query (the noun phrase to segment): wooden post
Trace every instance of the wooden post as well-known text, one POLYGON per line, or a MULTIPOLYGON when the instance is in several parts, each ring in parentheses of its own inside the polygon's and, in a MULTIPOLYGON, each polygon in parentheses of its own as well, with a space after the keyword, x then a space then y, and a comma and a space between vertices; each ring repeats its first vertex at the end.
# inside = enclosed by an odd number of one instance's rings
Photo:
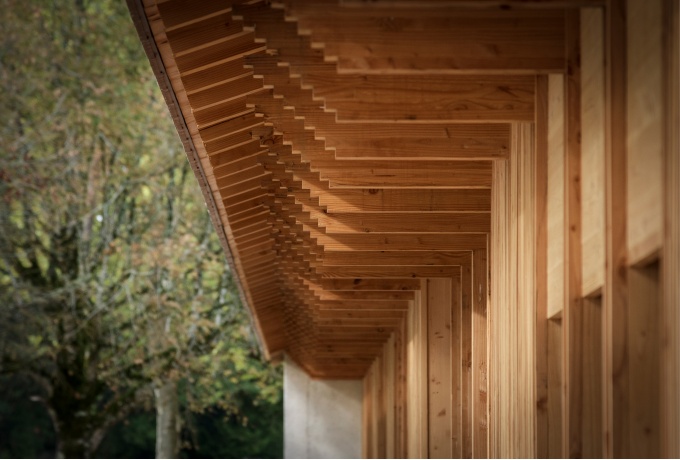
POLYGON ((451 280, 442 278, 427 279, 428 329, 428 385, 429 427, 429 458, 452 458, 452 429, 451 425, 452 401, 452 396, 451 324, 451 280))
POLYGON ((626 352, 627 287, 626 256, 626 73, 626 0, 609 0, 606 9, 607 58, 606 79, 606 109, 605 164, 606 259, 605 284, 603 295, 604 349, 603 365, 604 409, 603 420, 605 435, 604 457, 626 457, 627 429, 627 367, 625 358, 626 352))
POLYGON ((535 206, 536 220, 536 348, 536 453, 539 458, 549 458, 549 417, 548 412, 549 404, 548 381, 548 318, 547 314, 548 294, 548 227, 547 207, 548 203, 548 108, 549 98, 548 76, 538 76, 536 82, 536 114, 535 118, 536 130, 536 165, 535 178, 536 202, 535 206))
POLYGON ((487 255, 486 249, 478 249, 473 251, 472 256, 473 287, 472 292, 473 308, 472 329, 472 409, 473 427, 472 431, 473 441, 473 458, 488 458, 488 431, 487 408, 488 401, 487 376, 487 255))
POLYGON ((566 149, 565 176, 565 225, 568 231, 565 241, 565 307, 563 323, 565 341, 563 349, 565 369, 563 373, 565 386, 564 423, 565 457, 581 457, 582 448, 580 435, 581 421, 578 411, 582 406, 580 382, 582 378, 580 371, 583 354, 580 340, 581 332, 579 328, 582 307, 581 292, 582 287, 581 272, 581 160, 580 129, 580 12, 576 10, 569 10, 566 15, 566 43, 567 69, 565 89, 565 103, 566 115, 565 119, 566 149))

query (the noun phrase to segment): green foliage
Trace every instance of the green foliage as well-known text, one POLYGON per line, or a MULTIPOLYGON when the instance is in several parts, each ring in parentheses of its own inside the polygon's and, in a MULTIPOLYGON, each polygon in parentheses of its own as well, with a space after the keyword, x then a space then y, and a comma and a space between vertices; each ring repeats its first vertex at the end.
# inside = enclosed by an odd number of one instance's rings
POLYGON ((42 403, 53 421, 62 452, 70 456, 91 456, 107 430, 139 407, 151 407, 153 383, 170 379, 185 381, 185 406, 194 412, 217 406, 230 417, 242 417, 245 393, 254 405, 280 405, 281 385, 279 371, 262 363, 219 243, 128 14, 124 2, 113 0, 32 1, 0 0, 0 80, 3 86, 0 108, 6 119, 0 127, 0 373, 29 378, 40 386, 32 404, 42 403))

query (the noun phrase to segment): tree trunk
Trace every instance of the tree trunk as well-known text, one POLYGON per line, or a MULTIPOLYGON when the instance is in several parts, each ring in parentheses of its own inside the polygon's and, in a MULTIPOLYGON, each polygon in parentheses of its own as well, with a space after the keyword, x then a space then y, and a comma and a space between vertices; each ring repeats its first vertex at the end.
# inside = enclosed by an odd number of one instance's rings
POLYGON ((155 400, 157 413, 156 428, 156 459, 162 459, 177 458, 179 451, 179 435, 180 427, 179 408, 176 382, 172 381, 162 383, 154 389, 155 400))

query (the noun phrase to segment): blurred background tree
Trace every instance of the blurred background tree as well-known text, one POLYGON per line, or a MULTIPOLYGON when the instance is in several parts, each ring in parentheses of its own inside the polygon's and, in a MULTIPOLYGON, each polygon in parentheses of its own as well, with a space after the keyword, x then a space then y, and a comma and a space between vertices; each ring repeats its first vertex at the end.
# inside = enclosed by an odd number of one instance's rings
POLYGON ((55 455, 70 457, 117 456, 146 456, 155 450, 172 457, 181 447, 183 456, 220 457, 280 457, 282 453, 281 371, 263 363, 201 196, 123 2, 112 0, 25 1, 0 0, 0 82, 0 112, 5 115, 0 133, 0 421, 0 455, 13 457, 55 455), (121 444, 140 446, 135 454, 121 444), (148 423, 155 406, 157 423, 148 423), (156 424, 157 435, 148 432, 156 424))

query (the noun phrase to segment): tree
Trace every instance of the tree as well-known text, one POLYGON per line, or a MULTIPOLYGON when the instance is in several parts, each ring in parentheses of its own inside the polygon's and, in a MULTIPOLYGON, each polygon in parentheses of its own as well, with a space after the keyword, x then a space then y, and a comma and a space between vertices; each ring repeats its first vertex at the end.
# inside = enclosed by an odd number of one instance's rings
POLYGON ((154 387, 159 398, 176 408, 176 384, 184 379, 191 383, 188 402, 195 411, 218 402, 226 411, 238 410, 229 397, 240 384, 264 388, 264 398, 280 398, 280 375, 259 363, 251 333, 243 326, 245 318, 210 222, 162 100, 122 2, 75 0, 71 6, 45 0, 32 2, 4 0, 0 14, 3 33, 0 39, 0 76, 3 86, 0 108, 7 116, 0 142, 0 373, 25 376, 40 385, 41 395, 35 395, 49 413, 57 434, 59 454, 70 457, 91 457, 109 429, 139 405, 151 405, 154 387))

